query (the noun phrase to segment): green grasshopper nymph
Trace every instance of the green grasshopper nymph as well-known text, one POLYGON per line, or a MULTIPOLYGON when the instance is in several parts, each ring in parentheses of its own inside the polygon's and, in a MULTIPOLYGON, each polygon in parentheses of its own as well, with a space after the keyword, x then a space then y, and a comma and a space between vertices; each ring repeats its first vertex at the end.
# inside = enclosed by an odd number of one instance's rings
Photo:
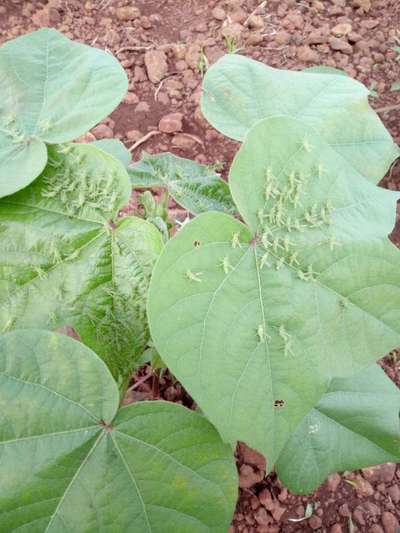
POLYGON ((221 265, 225 273, 226 274, 227 274, 234 269, 230 262, 229 257, 225 256, 227 257, 224 257, 222 263, 221 261, 221 265))
POLYGON ((257 328, 257 336, 259 340, 260 343, 265 343, 271 340, 271 337, 266 333, 266 329, 264 325, 263 324, 259 324, 257 328))
POLYGON ((239 232, 235 232, 232 237, 231 244, 231 245, 233 249, 237 248, 241 248, 241 243, 239 237, 240 237, 240 233, 239 232))
POLYGON ((187 270, 185 273, 185 277, 191 281, 196 282, 202 282, 201 278, 202 274, 202 272, 199 272, 195 273, 190 270, 187 270))

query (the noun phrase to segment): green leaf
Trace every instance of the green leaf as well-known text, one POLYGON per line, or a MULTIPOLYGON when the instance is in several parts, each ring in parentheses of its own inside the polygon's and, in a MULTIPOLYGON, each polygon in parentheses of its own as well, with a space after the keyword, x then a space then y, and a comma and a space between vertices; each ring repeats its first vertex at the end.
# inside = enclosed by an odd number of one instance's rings
POLYGON ((177 203, 192 213, 197 214, 212 210, 234 214, 235 209, 229 190, 228 184, 215 172, 211 168, 193 161, 167 153, 156 155, 145 154, 139 162, 129 167, 128 170, 133 188, 164 186, 177 203))
POLYGON ((9 332, 0 339, 0 404, 2 411, 0 423, 0 478, 0 528, 2 532, 28 531, 32 533, 53 532, 135 531, 143 533, 225 533, 228 529, 236 498, 236 474, 231 450, 221 442, 217 433, 203 417, 178 405, 165 402, 142 402, 118 409, 119 396, 117 387, 108 370, 96 354, 78 342, 62 335, 35 330, 9 332))
POLYGON ((278 476, 292 492, 302 494, 311 492, 322 483, 329 474, 339 471, 352 470, 390 461, 400 462, 400 433, 399 429, 400 391, 376 364, 354 376, 346 379, 334 379, 327 392, 313 410, 303 420, 285 447, 277 463, 278 476))
POLYGON ((49 147, 49 163, 42 175, 28 188, 0 201, 0 332, 16 328, 32 328, 53 329, 68 325, 76 329, 83 341, 103 357, 116 377, 123 376, 133 367, 135 357, 141 354, 148 340, 145 303, 151 270, 162 246, 161 235, 152 224, 135 217, 116 218, 119 210, 128 201, 131 190, 127 173, 121 163, 103 151, 89 144, 72 144, 49 147))
POLYGON ((258 62, 239 55, 226 55, 209 69, 204 79, 204 89, 201 105, 203 114, 214 127, 229 137, 242 141, 251 127, 261 119, 281 115, 297 118, 303 122, 305 126, 310 126, 345 160, 356 170, 364 175, 368 180, 377 183, 389 168, 394 159, 399 156, 400 152, 377 115, 368 104, 369 90, 358 82, 346 76, 309 73, 274 69, 258 62))
POLYGON ((116 139, 102 139, 91 142, 91 144, 104 151, 111 155, 122 163, 125 167, 128 166, 131 161, 132 157, 130 152, 120 140, 116 139))
POLYGON ((164 362, 161 358, 158 352, 154 349, 152 350, 154 350, 152 354, 151 361, 151 366, 153 370, 159 370, 167 368, 167 367, 164 362))
POLYGON ((45 143, 54 144, 70 141, 86 132, 106 116, 119 104, 127 89, 127 78, 125 72, 113 56, 99 49, 73 42, 53 29, 42 29, 5 43, 0 49, 0 197, 12 194, 31 183, 43 170, 47 160, 45 143))
POLYGON ((400 342, 400 254, 387 238, 394 225, 398 194, 374 186, 355 171, 320 137, 294 119, 277 117, 259 122, 249 133, 232 166, 229 181, 233 198, 246 225, 225 214, 209 213, 201 215, 183 227, 165 248, 154 270, 149 292, 148 313, 152 339, 162 358, 228 442, 240 440, 265 454, 272 466, 291 433, 324 393, 332 377, 350 375, 384 355, 400 342))

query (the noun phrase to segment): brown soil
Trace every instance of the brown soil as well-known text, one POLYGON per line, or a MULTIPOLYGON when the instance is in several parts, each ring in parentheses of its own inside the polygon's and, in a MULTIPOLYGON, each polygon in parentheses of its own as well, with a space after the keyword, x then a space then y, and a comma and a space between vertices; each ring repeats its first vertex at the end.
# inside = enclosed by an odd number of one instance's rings
MULTIPOLYGON (((157 131, 160 119, 171 113, 182 113, 183 127, 171 134, 163 133, 152 137, 133 152, 137 160, 143 148, 150 152, 168 151, 206 163, 223 162, 227 170, 238 146, 210 128, 198 111, 204 56, 210 65, 227 51, 226 36, 232 36, 236 45, 247 55, 276 67, 297 69, 318 64, 340 67, 378 93, 370 104, 379 109, 400 104, 400 92, 391 92, 391 85, 400 78, 400 65, 392 48, 400 45, 400 0, 269 0, 265 3, 257 0, 4 0, 0 4, 0 42, 44 26, 55 27, 71 38, 112 51, 124 65, 130 80, 129 96, 100 128, 93 129, 96 136, 113 135, 120 138, 129 146, 151 131, 157 131), (167 64, 159 82, 150 82, 144 58, 149 49, 160 51, 157 68, 166 60, 167 64), (348 34, 335 41, 331 38, 341 31, 348 34)), ((385 465, 372 470, 334 475, 313 495, 306 497, 293 496, 283 487, 274 474, 264 477, 265 461, 259 454, 242 445, 236 450, 241 483, 240 497, 230 533, 262 533, 308 531, 336 533, 346 532, 397 533, 400 519, 400 467, 385 465), (301 521, 293 521, 303 518, 312 504, 312 516, 301 521)), ((125 400, 129 402, 151 397, 161 397, 194 408, 194 402, 168 372, 157 382, 147 365, 134 376, 131 386, 136 385, 125 400)), ((381 118, 396 140, 400 142, 400 108, 381 112, 381 118)), ((382 364, 394 381, 400 382, 400 364, 395 354, 382 364)), ((396 165, 382 183, 385 187, 400 189, 400 165, 396 165)), ((396 232, 394 242, 400 244, 400 233, 396 232)))

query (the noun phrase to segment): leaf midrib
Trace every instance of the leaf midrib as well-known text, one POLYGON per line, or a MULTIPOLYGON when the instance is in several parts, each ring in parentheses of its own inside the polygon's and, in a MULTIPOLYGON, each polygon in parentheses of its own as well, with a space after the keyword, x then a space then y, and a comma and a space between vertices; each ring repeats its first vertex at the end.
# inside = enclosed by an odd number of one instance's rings
POLYGON ((6 441, 1 441, 0 446, 13 444, 21 442, 24 442, 32 440, 36 440, 42 438, 46 438, 57 437, 63 435, 68 435, 76 433, 83 432, 93 429, 98 429, 98 424, 94 424, 96 425, 92 425, 70 430, 65 430, 51 433, 47 433, 32 435, 25 437, 21 437, 14 439, 10 439, 6 441))
POLYGON ((52 525, 56 516, 67 496, 69 491, 82 470, 89 461, 90 458, 99 444, 106 434, 105 430, 100 431, 99 435, 93 445, 89 450, 87 454, 80 464, 75 473, 68 484, 57 505, 52 515, 51 516, 44 533, 48 533, 49 529, 52 525))
POLYGON ((128 463, 125 458, 116 440, 111 431, 110 436, 112 442, 113 442, 114 446, 117 451, 124 466, 134 486, 142 507, 147 527, 149 533, 153 532, 148 515, 146 506, 136 480, 130 468, 128 463))
MULTIPOLYGON (((254 254, 255 265, 257 276, 258 293, 259 297, 260 305, 262 316, 263 325, 265 334, 268 330, 266 320, 262 290, 261 277, 257 254, 257 247, 253 246, 254 254)), ((265 350, 265 358, 268 367, 267 370, 269 373, 269 382, 271 394, 271 398, 273 399, 275 395, 274 388, 274 383, 271 362, 271 357, 268 344, 267 342, 264 342, 265 350)), ((271 448, 275 449, 276 442, 275 425, 276 416, 275 415, 275 410, 271 402, 269 409, 268 408, 269 413, 272 413, 272 422, 273 426, 272 435, 272 444, 271 448)), ((266 435, 270 434, 268 430, 269 422, 266 418, 266 435)))
POLYGON ((11 201, 4 198, 0 199, 0 205, 3 204, 12 206, 23 207, 38 211, 41 211, 61 216, 69 220, 73 219, 73 220, 81 222, 87 222, 95 224, 102 228, 107 222, 106 217, 102 220, 94 220, 87 218, 81 216, 71 215, 65 212, 47 208, 41 205, 30 204, 26 202, 11 201))
MULTIPOLYGON (((204 482, 214 485, 211 481, 201 476, 199 473, 188 466, 186 464, 179 461, 172 455, 164 450, 150 443, 137 438, 129 434, 123 432, 117 429, 113 430, 123 437, 133 441, 144 447, 149 448, 162 455, 178 466, 186 470, 199 479, 204 482)), ((222 489, 218 486, 219 492, 223 495, 222 489)))

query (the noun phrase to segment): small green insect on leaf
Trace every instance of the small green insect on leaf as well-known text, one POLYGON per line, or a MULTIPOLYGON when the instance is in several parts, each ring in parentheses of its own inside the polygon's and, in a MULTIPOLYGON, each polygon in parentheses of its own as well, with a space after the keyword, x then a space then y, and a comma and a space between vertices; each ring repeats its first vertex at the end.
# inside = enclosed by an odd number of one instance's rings
POLYGON ((265 266, 270 267, 271 267, 271 263, 268 260, 269 254, 270 253, 266 252, 262 255, 260 262, 260 266, 259 267, 261 271, 265 266))
POLYGON ((232 237, 232 242, 231 240, 232 248, 241 248, 240 236, 239 232, 235 232, 232 237))
POLYGON ((202 276, 202 272, 199 272, 195 273, 190 270, 187 270, 185 273, 185 277, 189 280, 195 282, 200 282, 202 281, 201 276, 202 276))
POLYGON ((264 324, 260 324, 257 328, 257 336, 260 343, 265 343, 271 340, 271 337, 267 334, 266 329, 264 324))
POLYGON ((292 342, 291 335, 286 331, 285 327, 282 323, 279 327, 278 331, 279 335, 283 342, 284 348, 284 356, 293 355, 292 346, 292 342))
POLYGON ((222 262, 221 264, 225 274, 230 274, 228 273, 234 269, 234 268, 230 262, 230 260, 228 256, 224 257, 222 262))

